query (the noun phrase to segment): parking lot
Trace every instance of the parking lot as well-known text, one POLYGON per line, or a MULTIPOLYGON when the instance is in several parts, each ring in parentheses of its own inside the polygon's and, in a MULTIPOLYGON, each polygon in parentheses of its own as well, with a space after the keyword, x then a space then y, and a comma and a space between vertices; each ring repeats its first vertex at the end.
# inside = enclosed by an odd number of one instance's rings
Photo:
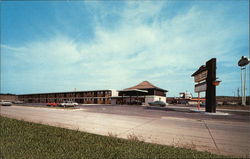
POLYGON ((50 108, 40 105, 30 105, 28 106, 11 106, 5 107, 1 106, 1 115, 33 122, 68 128, 103 135, 110 135, 125 138, 135 136, 139 139, 148 142, 166 145, 170 145, 189 148, 221 154, 238 156, 249 157, 250 143, 250 137, 249 116, 245 115, 230 114, 228 115, 211 115, 197 112, 174 109, 169 105, 169 109, 163 110, 146 109, 145 107, 139 106, 118 105, 114 106, 108 105, 81 105, 74 109, 62 109, 50 108))
MULTIPOLYGON (((224 112, 224 111, 230 115, 206 115, 203 113, 198 113, 191 110, 196 110, 196 108, 182 105, 174 106, 172 105, 166 106, 166 109, 156 109, 152 107, 147 107, 132 105, 114 105, 116 106, 108 105, 80 105, 76 107, 79 108, 84 108, 85 111, 99 113, 115 114, 124 115, 135 116, 150 117, 159 118, 163 116, 182 118, 196 119, 199 120, 209 120, 236 121, 249 122, 249 113, 243 112, 245 113, 235 111, 235 112, 229 110, 227 111, 218 110, 217 112, 224 112)), ((203 110, 204 112, 204 107, 203 110)))

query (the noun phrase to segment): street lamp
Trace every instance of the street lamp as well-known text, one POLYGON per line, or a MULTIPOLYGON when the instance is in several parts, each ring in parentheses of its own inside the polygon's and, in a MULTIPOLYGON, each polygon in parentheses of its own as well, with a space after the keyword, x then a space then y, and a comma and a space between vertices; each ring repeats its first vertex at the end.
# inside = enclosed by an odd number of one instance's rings
POLYGON ((238 62, 238 66, 242 67, 241 68, 241 87, 242 101, 242 105, 244 105, 245 107, 246 103, 246 65, 248 65, 250 61, 249 58, 245 57, 247 56, 242 56, 240 60, 238 62))

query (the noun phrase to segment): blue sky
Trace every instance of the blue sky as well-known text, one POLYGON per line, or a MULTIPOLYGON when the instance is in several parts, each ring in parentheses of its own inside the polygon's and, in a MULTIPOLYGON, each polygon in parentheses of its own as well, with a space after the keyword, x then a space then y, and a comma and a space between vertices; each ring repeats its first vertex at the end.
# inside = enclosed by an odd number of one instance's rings
POLYGON ((23 2, 11 1, 1 1, 1 93, 13 93, 17 94, 47 92, 71 91, 75 89, 80 90, 111 89, 123 89, 137 84, 146 80, 162 88, 169 90, 168 96, 178 96, 178 92, 189 91, 194 94, 194 82, 191 74, 209 59, 217 57, 217 75, 222 81, 221 85, 217 87, 217 95, 234 95, 240 86, 240 70, 237 63, 241 56, 249 56, 249 4, 248 0, 214 1, 184 1, 178 0, 162 1, 105 1, 43 1, 27 1, 23 2))

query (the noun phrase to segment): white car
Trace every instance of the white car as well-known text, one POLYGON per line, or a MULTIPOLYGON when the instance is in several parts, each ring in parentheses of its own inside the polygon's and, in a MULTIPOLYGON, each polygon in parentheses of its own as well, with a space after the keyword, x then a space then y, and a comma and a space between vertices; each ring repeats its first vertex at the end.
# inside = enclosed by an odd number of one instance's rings
POLYGON ((73 107, 78 105, 78 103, 71 101, 65 101, 67 102, 60 103, 60 106, 66 107, 70 106, 74 106, 73 107))
POLYGON ((11 103, 16 104, 23 104, 25 102, 21 101, 14 101, 11 103))
POLYGON ((5 106, 11 106, 13 104, 11 102, 7 101, 2 101, 1 100, 0 105, 5 106))

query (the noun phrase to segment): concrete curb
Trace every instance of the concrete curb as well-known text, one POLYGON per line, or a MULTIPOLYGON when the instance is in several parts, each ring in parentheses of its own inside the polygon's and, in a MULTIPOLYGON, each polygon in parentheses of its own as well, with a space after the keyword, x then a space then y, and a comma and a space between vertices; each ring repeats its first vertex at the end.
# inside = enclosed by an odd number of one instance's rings
MULTIPOLYGON (((163 107, 151 106, 147 106, 145 107, 146 109, 159 110, 172 111, 187 112, 192 112, 201 113, 205 114, 205 109, 203 108, 199 111, 191 110, 196 108, 191 107, 190 108, 186 107, 178 107, 174 106, 174 107, 169 106, 163 107)), ((250 111, 238 110, 233 110, 221 109, 217 109, 217 112, 220 113, 225 113, 229 114, 242 115, 250 116, 250 111)))
POLYGON ((164 107, 150 106, 146 106, 145 109, 159 110, 172 111, 188 112, 190 112, 190 110, 185 108, 176 108, 166 107, 168 106, 164 107))

